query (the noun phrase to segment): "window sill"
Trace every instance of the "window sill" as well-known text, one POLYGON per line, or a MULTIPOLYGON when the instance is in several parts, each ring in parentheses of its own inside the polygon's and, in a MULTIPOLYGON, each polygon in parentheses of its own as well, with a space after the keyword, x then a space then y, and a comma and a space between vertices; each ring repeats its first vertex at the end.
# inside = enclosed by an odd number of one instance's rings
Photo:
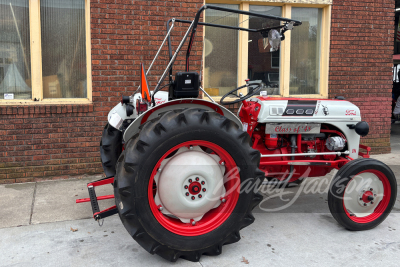
POLYGON ((39 114, 78 113, 82 113, 93 112, 93 103, 87 99, 62 99, 58 100, 52 99, 39 101, 27 100, 0 100, 0 115, 16 115, 39 114))
POLYGON ((23 99, 4 100, 0 100, 0 106, 7 105, 5 106, 14 105, 49 105, 70 104, 90 104, 92 103, 89 99, 85 98, 86 99, 80 98, 67 98, 61 99, 45 99, 38 101, 23 99))
MULTIPOLYGON (((267 97, 276 98, 307 98, 324 99, 328 99, 328 96, 325 96, 317 94, 311 94, 307 95, 292 95, 285 97, 287 96, 277 95, 270 95, 267 97)), ((223 96, 211 96, 211 97, 214 101, 219 102, 222 97, 223 96)), ((228 97, 224 100, 228 101, 237 100, 237 98, 232 98, 228 97)), ((209 98, 207 96, 203 95, 202 99, 205 100, 209 100, 209 98)), ((259 95, 254 95, 257 96, 259 95)))

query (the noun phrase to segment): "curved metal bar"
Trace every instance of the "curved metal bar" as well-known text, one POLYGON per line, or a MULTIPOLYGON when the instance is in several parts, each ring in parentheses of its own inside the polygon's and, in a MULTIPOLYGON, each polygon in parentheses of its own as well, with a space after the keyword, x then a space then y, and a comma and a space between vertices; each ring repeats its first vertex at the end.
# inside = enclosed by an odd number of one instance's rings
POLYGON ((227 8, 211 5, 205 5, 201 8, 199 10, 195 16, 199 18, 202 11, 206 9, 211 9, 233 13, 247 15, 259 17, 272 19, 289 22, 295 22, 294 26, 297 26, 302 24, 302 22, 297 20, 290 19, 277 16, 269 15, 262 14, 254 12, 239 10, 227 8), (201 9, 203 8, 204 6, 204 9, 201 9))
MULTIPOLYGON (((168 46, 169 60, 173 59, 172 58, 172 52, 171 39, 169 34, 168 36, 168 46)), ((171 19, 167 21, 167 26, 166 24, 167 32, 169 32, 170 28, 170 24, 173 19, 171 19)), ((173 82, 172 77, 172 67, 171 65, 169 76, 169 82, 171 83, 173 82)), ((182 20, 176 19, 175 20, 176 22, 180 22, 182 20)), ((190 23, 189 20, 188 22, 190 23)))
MULTIPOLYGON (((175 19, 175 22, 188 23, 192 24, 189 27, 189 28, 174 55, 174 56, 172 54, 171 39, 169 34, 168 39, 168 47, 170 63, 172 64, 168 64, 167 69, 169 72, 169 78, 170 84, 172 81, 172 69, 173 59, 177 54, 180 50, 188 35, 191 30, 191 33, 186 55, 186 71, 189 71, 189 59, 191 50, 198 25, 201 25, 215 27, 238 30, 246 31, 251 32, 262 32, 277 28, 282 28, 286 25, 275 27, 260 29, 252 29, 233 26, 222 25, 210 23, 199 22, 201 14, 204 10, 209 9, 228 12, 232 13, 264 18, 287 22, 287 23, 294 22, 293 25, 296 26, 303 24, 301 21, 270 15, 268 15, 252 12, 227 8, 211 5, 203 5, 197 12, 193 21, 183 20, 179 19, 175 19)), ((170 26, 171 20, 168 20, 167 25, 167 31, 170 31, 170 26)), ((155 92, 165 77, 164 73, 160 82, 156 87, 155 92)))
MULTIPOLYGON (((146 76, 149 74, 152 67, 155 61, 158 57, 166 41, 168 40, 169 47, 170 45, 169 38, 174 27, 175 19, 173 18, 169 20, 169 22, 172 21, 172 24, 170 28, 168 27, 167 31, 167 35, 165 36, 163 41, 159 48, 150 65, 146 72, 146 76)), ((134 94, 138 92, 140 90, 141 86, 139 85, 137 90, 136 90, 134 94)))
POLYGON ((154 96, 158 91, 159 88, 171 66, 172 66, 179 52, 186 40, 188 35, 190 32, 193 26, 194 20, 191 25, 189 27, 173 56, 170 60, 164 72, 160 78, 153 92, 152 97, 152 103, 154 99, 154 96))
MULTIPOLYGON (((194 38, 195 35, 197 30, 197 26, 199 25, 199 20, 202 12, 207 9, 210 9, 222 11, 233 13, 253 16, 258 17, 271 19, 288 22, 294 22, 294 26, 297 26, 302 24, 302 22, 297 20, 289 19, 271 15, 266 15, 258 13, 247 11, 231 9, 217 6, 209 5, 205 5, 200 8, 196 14, 193 25, 190 39, 187 51, 186 58, 186 71, 189 71, 189 59, 192 46, 194 38)), ((212 26, 217 27, 225 28, 228 26, 220 25, 218 26, 214 25, 212 26)), ((230 27, 231 29, 235 29, 240 30, 240 27, 230 27)), ((201 25, 207 25, 207 23, 205 23, 201 25)), ((261 29, 259 30, 264 30, 265 32, 265 29, 261 29)))
MULTIPOLYGON (((162 48, 169 37, 170 37, 172 29, 174 28, 175 19, 173 18, 169 21, 172 21, 172 25, 171 26, 168 30, 167 34, 164 39, 160 46, 160 47, 157 52, 147 71, 146 74, 147 75, 149 74, 150 70, 152 67, 155 61, 159 55, 159 52, 160 54, 162 48)), ((170 42, 167 43, 170 45, 170 42)))
POLYGON ((210 102, 216 103, 214 99, 200 86, 200 90, 212 101, 210 102))

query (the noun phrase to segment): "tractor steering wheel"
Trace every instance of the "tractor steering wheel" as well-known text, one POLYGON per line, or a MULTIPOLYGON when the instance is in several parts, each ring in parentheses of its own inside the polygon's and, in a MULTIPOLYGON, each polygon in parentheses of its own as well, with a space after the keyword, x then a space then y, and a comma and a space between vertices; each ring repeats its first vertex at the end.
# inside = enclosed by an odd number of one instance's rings
POLYGON ((220 103, 223 105, 229 105, 237 103, 247 99, 256 94, 260 92, 262 87, 262 81, 261 83, 255 82, 251 82, 239 87, 232 90, 226 94, 220 99, 220 103), (249 87, 248 92, 245 96, 240 96, 236 94, 234 94, 232 93, 246 87, 249 87), (225 98, 229 96, 229 95, 233 95, 237 97, 239 97, 239 99, 231 101, 224 101, 225 98), (257 86, 255 87, 253 89, 253 86, 257 86))

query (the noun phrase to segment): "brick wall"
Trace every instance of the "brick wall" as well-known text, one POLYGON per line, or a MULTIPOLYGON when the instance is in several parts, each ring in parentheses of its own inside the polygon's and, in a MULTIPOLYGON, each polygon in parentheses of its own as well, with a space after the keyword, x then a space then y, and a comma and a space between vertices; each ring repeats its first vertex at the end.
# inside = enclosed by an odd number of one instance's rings
MULTIPOLYGON (((103 173, 100 159, 99 144, 103 127, 107 122, 106 117, 110 109, 120 101, 122 95, 131 95, 139 84, 139 68, 142 61, 147 68, 166 34, 166 18, 179 17, 191 20, 202 4, 203 0, 169 1, 95 0, 91 0, 92 73, 93 79, 93 105, 48 105, 14 106, 0 106, 0 183, 24 182, 75 177, 103 173)), ((201 64, 202 32, 200 28, 193 50, 191 60, 191 70, 199 72, 201 64)), ((164 69, 168 57, 165 48, 151 73, 157 76, 149 76, 150 86, 154 87, 156 81, 164 69)), ((186 28, 178 26, 174 32, 173 46, 176 47, 186 28)), ((185 53, 181 53, 177 60, 178 69, 183 70, 185 53)))
MULTIPOLYGON (((121 95, 131 95, 139 84, 139 69, 141 61, 148 67, 166 33, 165 18, 178 17, 191 20, 202 4, 203 0, 168 1, 91 0, 91 11, 92 70, 93 82, 93 105, 44 105, 20 106, 0 106, 0 183, 11 183, 84 176, 103 173, 100 161, 99 146, 100 136, 110 109, 120 101, 121 95)), ((329 86, 330 96, 343 95, 360 107, 364 118, 371 124, 371 134, 362 142, 374 147, 373 153, 389 152, 391 74, 394 28, 394 1, 344 1, 334 0, 332 10, 332 27, 329 86)), ((201 66, 202 34, 200 27, 191 57, 191 70, 199 71, 201 66)), ((165 48, 149 77, 152 88, 164 69, 168 57, 165 48)), ((173 46, 176 47, 185 30, 185 27, 177 27, 173 36, 173 46)), ((185 48, 178 58, 175 70, 184 70, 185 48)), ((230 108, 237 111, 237 105, 230 108)))
POLYGON ((358 1, 334 0, 332 8, 332 19, 330 57, 329 88, 329 98, 338 95, 343 95, 349 100, 360 107, 362 118, 370 124, 370 134, 362 139, 362 143, 371 146, 373 153, 390 153, 391 103, 392 79, 392 60, 394 40, 394 18, 395 0, 374 0, 358 1))
POLYGON ((99 133, 104 123, 97 118, 98 113, 94 111, 94 104, 89 105, 56 105, 6 106, 0 107, 0 123, 2 127, 0 131, 0 183, 25 182, 52 179, 56 179, 100 173, 102 169, 99 159, 99 133))

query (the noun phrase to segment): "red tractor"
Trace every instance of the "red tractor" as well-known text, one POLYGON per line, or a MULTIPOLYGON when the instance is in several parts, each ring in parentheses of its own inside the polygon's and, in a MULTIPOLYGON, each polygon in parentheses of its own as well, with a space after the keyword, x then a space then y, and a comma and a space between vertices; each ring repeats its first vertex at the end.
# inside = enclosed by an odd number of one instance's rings
POLYGON ((277 50, 285 32, 302 23, 295 20, 208 5, 204 5, 197 13, 193 21, 174 19, 168 21, 167 34, 147 72, 142 68, 140 92, 122 98, 121 102, 110 111, 101 142, 101 158, 107 178, 87 184, 90 197, 76 202, 91 201, 95 220, 100 220, 117 212, 129 234, 147 251, 171 261, 181 258, 198 262, 202 254, 217 255, 221 253, 223 245, 240 241, 239 231, 255 221, 251 211, 263 198, 257 191, 261 185, 285 187, 301 183, 305 177, 317 177, 325 175, 335 168, 339 170, 331 182, 328 199, 329 207, 333 217, 348 230, 366 230, 377 226, 388 216, 395 202, 397 191, 396 179, 390 168, 383 163, 369 158, 370 148, 359 144, 361 136, 368 135, 369 125, 361 120, 359 108, 341 97, 334 99, 302 99, 261 96, 262 84, 253 80, 223 96, 219 104, 215 103, 201 87, 198 73, 189 71, 189 57, 198 24, 260 33, 271 45, 271 50, 277 50), (211 9, 280 21, 280 26, 258 29, 243 28, 199 22, 200 14, 207 9, 211 9), (154 91, 149 91, 146 77, 166 41, 169 43, 170 60, 154 91), (170 35, 175 23, 187 23, 191 25, 173 55, 171 50, 170 35), (177 55, 189 37, 185 72, 177 72, 173 81, 172 68, 177 55), (94 186, 112 184, 115 195, 96 197, 94 186), (99 211, 98 200, 115 197, 115 206, 99 211), (223 106, 241 102, 237 116, 223 106), (162 91, 164 79, 169 75, 168 92, 162 91), (211 101, 198 99, 200 89, 211 101), (236 92, 247 87, 247 95, 236 92))

